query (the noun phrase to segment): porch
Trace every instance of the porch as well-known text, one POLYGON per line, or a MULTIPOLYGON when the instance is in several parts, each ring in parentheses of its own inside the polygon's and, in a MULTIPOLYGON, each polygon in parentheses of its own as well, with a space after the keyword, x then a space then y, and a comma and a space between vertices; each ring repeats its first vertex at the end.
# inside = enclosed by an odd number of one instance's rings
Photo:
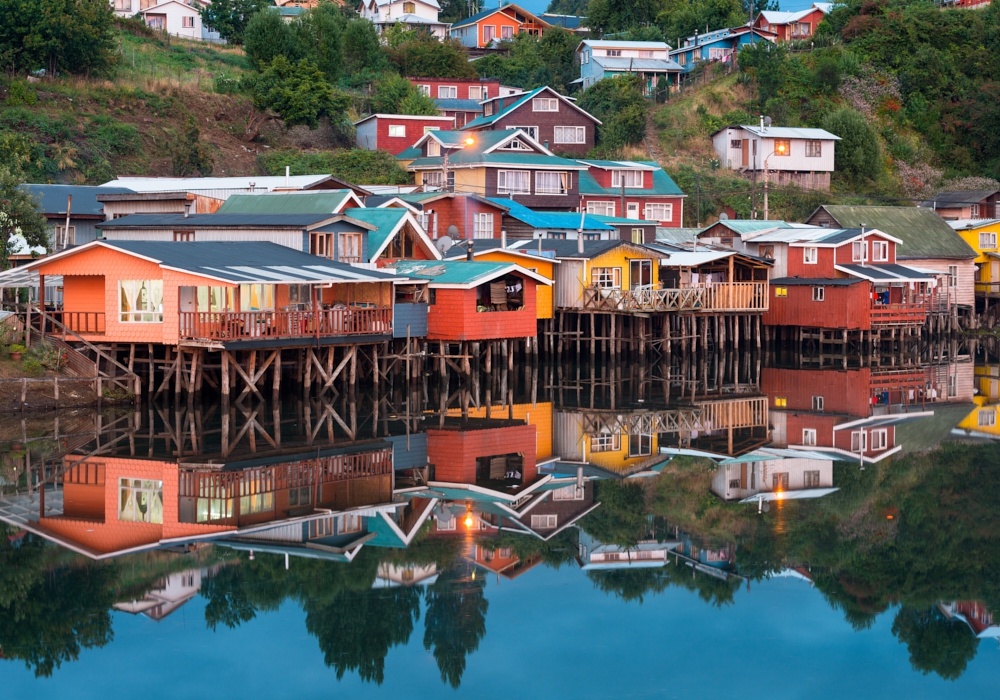
POLYGON ((746 312, 764 312, 769 309, 768 281, 751 281, 714 284, 710 286, 696 286, 660 289, 649 287, 640 287, 632 289, 608 288, 593 286, 584 289, 584 308, 590 310, 641 313, 683 311, 709 313, 746 312))
POLYGON ((179 336, 182 340, 225 341, 291 338, 315 338, 333 336, 392 335, 393 308, 389 307, 358 308, 351 307, 302 311, 298 310, 201 312, 179 312, 179 336))

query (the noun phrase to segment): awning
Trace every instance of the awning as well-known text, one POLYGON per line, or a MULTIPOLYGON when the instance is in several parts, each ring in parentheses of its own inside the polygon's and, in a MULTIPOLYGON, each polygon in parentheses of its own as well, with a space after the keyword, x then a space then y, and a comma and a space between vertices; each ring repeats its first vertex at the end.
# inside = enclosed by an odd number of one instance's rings
POLYGON ((871 265, 848 264, 835 265, 835 269, 855 277, 881 283, 924 282, 929 282, 933 280, 932 276, 914 269, 895 264, 871 265))
MULTIPOLYGON (((5 288, 24 288, 29 287, 34 288, 39 286, 39 275, 37 271, 33 269, 13 268, 0 273, 0 289, 5 288)), ((46 277, 46 287, 55 287, 62 286, 63 281, 61 276, 52 275, 46 277)))

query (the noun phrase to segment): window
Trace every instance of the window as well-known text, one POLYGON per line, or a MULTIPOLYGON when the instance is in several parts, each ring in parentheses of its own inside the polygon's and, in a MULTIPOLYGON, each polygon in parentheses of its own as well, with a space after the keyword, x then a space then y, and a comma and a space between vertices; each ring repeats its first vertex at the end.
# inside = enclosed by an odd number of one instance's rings
POLYGON ((591 452, 595 453, 600 452, 618 451, 621 449, 620 434, 616 433, 607 433, 603 432, 591 438, 591 452))
POLYGON ((816 488, 820 486, 820 472, 817 470, 803 471, 803 486, 806 488, 816 488))
MULTIPOLYGON (((512 129, 519 129, 536 141, 538 140, 538 126, 517 126, 512 129)), ((515 140, 508 145, 507 148, 521 149, 522 145, 519 141, 515 140)), ((532 150, 529 148, 525 147, 525 150, 532 150)))
POLYGON ((651 221, 670 221, 672 218, 672 203, 648 203, 645 205, 644 218, 651 221))
POLYGON ((802 434, 802 445, 807 446, 815 446, 817 438, 817 431, 814 429, 803 429, 802 434))
POLYGON ((818 255, 816 247, 807 247, 803 249, 804 256, 803 259, 804 264, 817 264, 818 260, 818 255))
POLYGON ((493 113, 493 107, 492 103, 486 103, 484 106, 484 115, 487 116, 491 116, 493 113))
POLYGON ((405 125, 389 125, 388 129, 388 133, 389 137, 406 137, 406 129, 405 125))
POLYGON ((527 171, 506 171, 500 170, 497 175, 497 192, 501 194, 530 194, 530 173, 527 171))
POLYGON ((273 492, 266 492, 247 495, 240 498, 240 514, 244 515, 268 512, 274 510, 274 496, 273 492))
POLYGON ((554 142, 557 144, 584 144, 586 140, 585 126, 554 126, 554 142))
POLYGON ((888 242, 880 241, 871 241, 872 251, 872 257, 875 262, 888 262, 889 258, 889 246, 888 242))
POLYGON ((451 515, 451 518, 447 520, 443 520, 439 517, 436 517, 436 531, 455 531, 458 519, 451 515))
POLYGON ((427 140, 427 157, 433 157, 440 156, 441 154, 440 143, 432 138, 427 140))
POLYGON ((643 456, 647 456, 651 454, 651 434, 635 434, 629 436, 629 457, 643 456))
POLYGON ((240 310, 245 312, 249 311, 274 310, 274 285, 266 284, 240 284, 240 310))
POLYGON ((654 58, 655 55, 653 50, 639 50, 638 53, 640 58, 654 58))
POLYGON ((856 241, 852 243, 852 258, 853 262, 863 262, 867 260, 867 247, 866 242, 860 241, 856 241))
POLYGON ((146 24, 150 29, 158 31, 165 31, 166 17, 163 15, 153 15, 151 14, 146 16, 146 24))
POLYGON ((557 527, 558 516, 554 514, 545 514, 541 515, 531 515, 531 525, 532 529, 552 529, 557 527))
POLYGON ((730 52, 730 50, 725 48, 709 48, 709 61, 716 61, 723 60, 730 52))
POLYGON ((150 480, 126 478, 119 478, 119 510, 118 517, 119 521, 163 524, 163 482, 150 480))
POLYGON ((440 131, 440 127, 436 126, 424 126, 423 129, 423 133, 425 134, 431 131, 440 131))
POLYGON ((772 488, 777 491, 787 490, 789 487, 789 473, 785 472, 781 473, 772 473, 772 488))
POLYGON ((853 431, 851 434, 851 451, 861 453, 867 451, 867 433, 863 430, 858 431, 853 431))
POLYGON ((440 187, 444 187, 444 173, 441 171, 429 171, 421 173, 421 181, 423 185, 427 186, 440 187))
POLYGON ((773 260, 774 258, 774 245, 759 245, 759 256, 763 258, 773 260))
POLYGON ((871 451, 879 451, 887 449, 888 443, 888 433, 887 429, 871 430, 871 451))
POLYGON ((997 234, 994 232, 980 232, 979 237, 979 247, 982 249, 995 249, 997 246, 997 234))
POLYGON ((493 42, 496 37, 496 25, 483 25, 483 43, 486 44, 493 42))
POLYGON ((470 100, 483 100, 482 91, 482 86, 469 86, 468 91, 470 100))
POLYGON ((805 153, 806 157, 822 157, 822 141, 810 140, 805 142, 805 153))
POLYGON ((623 186, 627 188, 641 188, 643 185, 643 175, 642 171, 636 170, 612 170, 612 187, 619 188, 623 186))
POLYGON ((812 300, 820 302, 825 301, 825 287, 812 287, 812 300))
POLYGON ((950 374, 948 378, 948 397, 953 398, 957 396, 957 374, 950 374))
POLYGON ((818 412, 824 411, 824 406, 825 402, 823 396, 812 396, 812 410, 818 412))
POLYGON ((419 84, 417 87, 420 94, 429 98, 431 94, 431 86, 428 84, 419 84))
POLYGON ((66 225, 61 226, 55 226, 54 229, 55 240, 59 241, 67 245, 73 245, 75 241, 76 226, 69 226, 69 234, 67 238, 66 233, 66 225))
POLYGON ((501 26, 501 39, 508 40, 513 38, 513 26, 501 26))
POLYGON ((622 51, 619 49, 606 49, 605 54, 608 57, 619 57, 622 55, 622 51))
POLYGON ((585 488, 574 485, 564 487, 557 489, 553 492, 553 501, 575 501, 584 500, 585 494, 585 488))
POLYGON ((563 195, 568 194, 569 188, 569 174, 566 172, 558 172, 538 171, 535 175, 535 190, 536 194, 550 195, 563 195))
POLYGON ((774 139, 774 151, 773 155, 777 157, 783 157, 790 156, 790 140, 774 139))
POLYGON ((602 215, 607 216, 615 216, 615 203, 612 201, 588 201, 586 210, 588 214, 602 215))
POLYGON ((457 86, 445 86, 441 85, 443 86, 438 86, 438 98, 443 99, 457 99, 457 86))
POLYGON ((132 5, 131 0, 115 0, 114 5, 115 11, 122 12, 131 12, 132 5))
POLYGON ((490 213, 476 213, 474 216, 474 238, 479 239, 490 239, 494 237, 494 215, 490 213))
POLYGON ((996 413, 995 409, 986 409, 977 411, 977 417, 978 427, 995 427, 996 423, 996 413))
POLYGON ((333 238, 334 234, 330 233, 318 233, 314 232, 310 234, 310 254, 322 257, 332 258, 334 254, 334 243, 333 238))
POLYGON ((566 240, 567 237, 565 232, 560 232, 550 231, 545 233, 545 238, 549 239, 558 240, 566 240))
POLYGON ((534 98, 532 101, 532 111, 537 112, 558 112, 558 99, 554 98, 534 98))
POLYGON ((406 14, 415 14, 415 2, 404 2, 403 7, 403 12, 406 14))
POLYGON ((730 148, 735 149, 742 149, 742 139, 730 139, 730 148))
MULTIPOLYGON (((236 307, 235 298, 236 288, 199 286, 196 291, 196 310, 200 312, 220 312, 235 311, 236 307)), ((308 285, 289 285, 290 302, 299 303, 310 303, 311 297, 308 285)))
POLYGON ((774 404, 776 408, 782 408, 787 407, 787 397, 775 397, 774 404))
POLYGON ((338 517, 338 534, 348 534, 361 532, 363 527, 362 520, 362 516, 358 514, 346 514, 338 517))
POLYGON ((949 287, 954 288, 958 286, 958 266, 952 265, 948 265, 949 287))
POLYGON ((642 228, 633 228, 631 231, 631 239, 634 244, 644 244, 644 233, 642 228))
POLYGON ((776 286, 775 289, 775 297, 787 297, 787 287, 776 286))
POLYGON ((195 240, 195 231, 173 231, 173 240, 176 241, 187 242, 191 242, 195 240))
POLYGON ((162 280, 119 280, 120 322, 127 323, 163 323, 163 285, 162 280))
POLYGON ((338 233, 338 250, 337 261, 344 263, 358 263, 362 262, 362 237, 361 233, 345 232, 338 233))
POLYGON ((621 287, 621 268, 601 267, 595 267, 591 269, 592 284, 595 288, 604 289, 617 289, 621 287))
POLYGON ((307 506, 312 505, 312 486, 304 486, 306 487, 295 488, 291 488, 288 493, 288 500, 289 506, 307 506))
POLYGON ((194 20, 194 16, 190 17, 182 17, 182 28, 194 28, 195 25, 194 20))

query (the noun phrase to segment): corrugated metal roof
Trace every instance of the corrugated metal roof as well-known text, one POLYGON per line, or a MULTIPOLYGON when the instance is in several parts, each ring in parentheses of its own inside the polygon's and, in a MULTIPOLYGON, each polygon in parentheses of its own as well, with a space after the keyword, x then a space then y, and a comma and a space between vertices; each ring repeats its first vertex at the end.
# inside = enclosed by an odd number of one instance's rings
POLYGON ((255 189, 268 191, 276 189, 307 189, 331 180, 344 185, 349 184, 327 174, 319 175, 294 175, 287 178, 283 176, 255 176, 188 178, 149 177, 122 177, 101 185, 108 186, 126 187, 136 192, 200 191, 209 190, 240 189, 250 190, 251 182, 255 189))
MULTIPOLYGON (((683 192, 667 173, 655 163, 637 161, 641 166, 654 166, 653 175, 653 188, 643 189, 627 188, 626 193, 630 196, 637 196, 666 195, 685 196, 683 192)), ((620 190, 602 187, 589 172, 581 172, 579 182, 580 194, 586 195, 620 196, 620 190)))
POLYGON ((653 220, 632 219, 624 217, 619 217, 600 215, 588 215, 589 218, 592 218, 607 224, 625 224, 639 226, 654 226, 658 223, 653 220))
POLYGON ((252 194, 239 194, 230 196, 217 211, 216 214, 332 214, 348 199, 354 199, 352 190, 325 190, 314 192, 290 193, 260 195, 252 194))
POLYGON ((917 207, 865 206, 841 205, 823 205, 808 218, 812 220, 821 209, 829 214, 841 228, 857 228, 864 224, 867 228, 875 228, 902 241, 897 247, 897 257, 901 259, 912 258, 974 258, 978 254, 933 210, 917 207))
POLYGON ((785 221, 777 220, 756 220, 726 219, 715 222, 709 226, 720 225, 742 236, 748 234, 756 233, 778 229, 789 228, 785 221))
POLYGON ((394 263, 395 273, 429 281, 430 286, 449 286, 472 287, 511 273, 515 273, 529 277, 547 285, 551 284, 551 280, 511 263, 503 262, 482 262, 459 260, 435 261, 413 261, 407 260, 394 263))
POLYGON ((470 99, 440 98, 435 98, 434 101, 438 109, 463 111, 482 112, 483 108, 479 101, 470 99))
POLYGON ((702 229, 696 228, 676 228, 658 227, 656 230, 656 241, 666 243, 678 245, 690 245, 696 238, 702 229))
POLYGON ((848 277, 840 278, 811 278, 786 277, 780 278, 770 279, 771 286, 849 286, 866 281, 859 278, 848 277))
POLYGON ((514 109, 525 103, 529 99, 548 88, 543 86, 522 94, 513 96, 516 100, 507 105, 505 100, 505 107, 491 115, 479 117, 465 124, 461 129, 465 130, 491 124, 514 109))
POLYGON ((921 203, 921 206, 933 208, 935 204, 939 207, 943 205, 955 205, 974 204, 986 199, 992 195, 997 194, 998 190, 979 190, 977 191, 949 191, 939 192, 934 195, 928 200, 921 203))
POLYGON ((792 227, 768 231, 761 234, 746 238, 747 242, 756 243, 782 242, 787 243, 802 241, 812 241, 827 235, 831 230, 818 227, 810 229, 804 229, 792 227))
POLYGON ((408 210, 401 208, 352 208, 344 210, 344 214, 353 218, 378 227, 368 233, 368 248, 370 260, 376 256, 396 229, 409 214, 408 210))
POLYGON ((595 40, 588 39, 580 43, 595 48, 611 48, 634 49, 655 49, 666 50, 670 46, 664 42, 636 41, 595 40))
POLYGON ((179 214, 134 214, 103 222, 96 225, 100 229, 131 228, 201 228, 224 227, 265 228, 304 228, 332 218, 333 214, 216 214, 185 215, 179 214))
POLYGON ((712 250, 708 251, 686 251, 670 253, 668 258, 661 259, 660 264, 665 267, 693 267, 723 259, 736 255, 737 253, 731 250, 722 251, 718 250, 712 250))
MULTIPOLYGON (((542 257, 553 257, 557 259, 592 259, 600 256, 611 250, 620 246, 639 247, 634 244, 619 240, 593 241, 584 241, 584 253, 578 253, 578 241, 568 240, 547 239, 542 241, 542 257)), ((510 247, 520 249, 529 254, 533 255, 537 254, 538 240, 522 240, 510 245, 510 247)))
POLYGON ((989 226, 1000 224, 1000 219, 961 219, 957 220, 951 220, 946 222, 950 227, 957 231, 968 230, 973 230, 989 226))
POLYGON ((632 70, 647 71, 681 72, 685 69, 678 63, 671 59, 634 58, 593 56, 592 61, 607 70, 618 71, 628 71, 632 70))
POLYGON ((762 128, 758 125, 740 125, 741 128, 753 134, 763 138, 793 138, 817 140, 841 140, 840 137, 822 129, 813 128, 781 127, 772 126, 762 128))
POLYGON ((25 184, 20 187, 40 200, 39 211, 47 215, 65 215, 69 196, 73 197, 71 215, 92 216, 103 216, 103 204, 95 198, 100 194, 130 194, 134 191, 125 187, 97 186, 84 186, 53 184, 25 184))
MULTIPOLYGON (((545 167, 556 169, 584 170, 586 166, 576 161, 537 153, 526 153, 507 151, 484 154, 474 152, 466 153, 464 149, 449 154, 449 162, 452 166, 489 164, 490 165, 517 165, 545 167)), ((442 157, 421 157, 413 161, 408 167, 414 169, 442 169, 442 157)))
POLYGON ((841 264, 834 267, 855 277, 880 282, 894 282, 911 281, 924 282, 932 280, 932 276, 917 270, 897 264, 877 264, 869 265, 841 264))
MULTIPOLYGON (((581 214, 572 212, 538 212, 510 199, 486 198, 491 202, 508 207, 507 216, 523 222, 537 229, 549 229, 576 230, 580 228, 581 214)), ((584 230, 593 231, 616 231, 614 227, 603 222, 591 215, 584 215, 584 230)))

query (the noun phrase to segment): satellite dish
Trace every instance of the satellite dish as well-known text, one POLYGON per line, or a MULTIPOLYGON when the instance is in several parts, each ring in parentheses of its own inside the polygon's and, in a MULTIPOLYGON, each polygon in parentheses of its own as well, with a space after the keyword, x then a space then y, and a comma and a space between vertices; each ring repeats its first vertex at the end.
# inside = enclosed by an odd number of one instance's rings
POLYGON ((458 227, 453 224, 448 227, 447 231, 447 235, 453 239, 460 238, 460 233, 458 227))
POLYGON ((724 212, 721 212, 718 217, 720 221, 724 221, 729 220, 730 217, 729 217, 728 213, 724 212))
POLYGON ((769 116, 765 116, 764 121, 765 127, 769 128, 772 124, 772 118, 769 116))
POLYGON ((442 254, 448 251, 454 244, 452 238, 446 235, 446 236, 441 237, 436 241, 435 246, 442 254))

